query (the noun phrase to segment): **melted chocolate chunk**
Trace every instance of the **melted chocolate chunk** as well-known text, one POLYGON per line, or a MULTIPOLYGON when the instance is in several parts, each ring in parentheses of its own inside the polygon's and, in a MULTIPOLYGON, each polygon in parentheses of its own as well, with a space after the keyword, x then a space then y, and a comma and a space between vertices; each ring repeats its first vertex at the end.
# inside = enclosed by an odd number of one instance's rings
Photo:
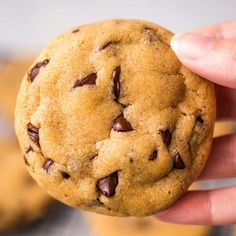
POLYGON ((71 177, 68 173, 64 172, 61 172, 62 177, 66 179, 69 179, 71 177))
POLYGON ((123 114, 119 116, 114 120, 113 129, 114 130, 118 132, 123 132, 132 131, 133 129, 130 123, 131 122, 129 122, 125 119, 123 114))
POLYGON ((47 171, 48 172, 50 168, 54 163, 54 161, 48 158, 47 158, 43 166, 43 169, 47 171))
POLYGON ((148 160, 153 161, 157 158, 158 151, 156 150, 149 156, 148 160))
POLYGON ((38 75, 41 68, 46 66, 49 62, 49 59, 45 59, 44 61, 38 63, 32 68, 29 77, 30 75, 30 80, 32 83, 37 75, 38 75))
POLYGON ((39 146, 40 146, 39 141, 39 128, 38 128, 34 126, 30 123, 29 123, 27 127, 27 131, 30 138, 33 142, 39 146))
POLYGON ((96 154, 94 157, 93 155, 90 159, 89 157, 89 161, 90 161, 94 160, 97 156, 96 154))
POLYGON ((115 68, 112 75, 113 87, 113 93, 115 97, 114 100, 117 101, 118 101, 118 100, 120 96, 120 79, 121 67, 119 66, 115 68))
POLYGON ((111 197, 115 194, 115 190, 118 184, 118 175, 117 171, 104 178, 100 179, 97 183, 97 187, 99 191, 100 192, 107 197, 111 197))
POLYGON ((111 45, 113 43, 111 41, 107 43, 100 47, 98 50, 101 51, 105 49, 111 45))
POLYGON ((198 115, 196 119, 196 121, 202 124, 204 123, 204 120, 203 120, 201 115, 198 115))
POLYGON ((33 149, 30 145, 29 147, 26 151, 26 155, 27 154, 32 151, 33 152, 35 151, 33 149))
POLYGON ((92 73, 87 76, 81 79, 81 78, 76 81, 73 87, 73 88, 80 87, 86 85, 91 85, 96 84, 97 74, 98 73, 92 73))
POLYGON ((169 129, 162 129, 164 130, 159 130, 159 135, 160 133, 163 142, 168 146, 170 145, 172 137, 172 135, 169 129))
POLYGON ((185 167, 185 165, 179 153, 177 153, 174 157, 174 169, 184 169, 185 167))
POLYGON ((76 29, 71 32, 73 33, 77 33, 81 30, 80 29, 76 29))

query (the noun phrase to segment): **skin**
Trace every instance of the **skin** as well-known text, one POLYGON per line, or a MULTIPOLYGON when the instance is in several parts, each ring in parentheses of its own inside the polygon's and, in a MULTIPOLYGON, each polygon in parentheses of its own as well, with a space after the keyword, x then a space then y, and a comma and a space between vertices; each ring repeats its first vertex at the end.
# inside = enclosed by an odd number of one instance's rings
MULTIPOLYGON (((207 26, 182 34, 177 34, 172 38, 171 45, 180 61, 187 67, 194 72, 215 83, 216 87, 217 109, 217 120, 228 119, 232 119, 236 120, 236 31, 236 20, 229 22, 207 26)), ((236 186, 203 191, 190 191, 183 197, 171 208, 155 216, 160 220, 176 223, 195 224, 225 224, 236 223, 236 215, 235 211, 236 205, 236 186)), ((210 156, 205 168, 198 180, 204 180, 225 178, 236 177, 236 135, 232 134, 224 137, 215 138, 210 156)))

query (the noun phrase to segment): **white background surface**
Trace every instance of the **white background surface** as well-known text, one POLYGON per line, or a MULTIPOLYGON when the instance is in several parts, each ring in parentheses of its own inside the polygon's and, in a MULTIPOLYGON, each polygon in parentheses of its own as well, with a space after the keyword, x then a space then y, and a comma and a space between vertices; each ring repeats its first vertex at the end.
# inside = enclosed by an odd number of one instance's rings
POLYGON ((22 54, 26 54, 33 50, 39 50, 52 38, 64 30, 73 26, 107 18, 141 18, 150 20, 166 27, 175 32, 182 32, 201 25, 223 21, 236 18, 236 0, 143 0, 0 0, 0 52, 10 52, 17 55, 22 54))

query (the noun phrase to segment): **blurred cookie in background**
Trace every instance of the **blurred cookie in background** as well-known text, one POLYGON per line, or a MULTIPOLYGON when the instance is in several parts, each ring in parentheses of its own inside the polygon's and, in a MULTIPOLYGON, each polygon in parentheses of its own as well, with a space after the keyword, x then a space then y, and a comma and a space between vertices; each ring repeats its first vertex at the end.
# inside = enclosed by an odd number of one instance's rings
POLYGON ((221 122, 216 122, 214 132, 214 138, 219 137, 225 135, 236 133, 236 121, 219 121, 221 122))
POLYGON ((6 140, 0 137, 0 231, 13 230, 18 227, 22 227, 27 224, 36 220, 44 216, 52 204, 52 198, 41 190, 28 173, 24 165, 24 162, 21 157, 21 153, 17 143, 11 140, 6 140))
POLYGON ((209 235, 210 231, 210 227, 205 226, 187 225, 182 225, 170 224, 158 221, 154 217, 136 218, 130 217, 132 218, 123 218, 100 215, 93 213, 87 213, 87 218, 93 232, 94 236, 122 236, 126 235, 131 236, 178 236, 205 236, 209 235))
POLYGON ((15 59, 11 59, 9 58, 5 60, 0 61, 0 110, 5 114, 3 115, 13 120, 14 118, 14 114, 16 98, 19 88, 22 79, 28 68, 32 63, 33 59, 29 57, 30 58, 15 59))

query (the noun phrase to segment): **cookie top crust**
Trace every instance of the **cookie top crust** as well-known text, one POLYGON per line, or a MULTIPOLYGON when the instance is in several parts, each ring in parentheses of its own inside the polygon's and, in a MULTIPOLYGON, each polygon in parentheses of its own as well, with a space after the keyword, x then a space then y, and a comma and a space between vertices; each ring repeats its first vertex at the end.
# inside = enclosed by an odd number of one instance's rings
POLYGON ((177 59, 169 44, 172 33, 157 25, 143 20, 108 20, 77 27, 63 33, 51 42, 42 52, 25 75, 18 97, 16 112, 16 131, 23 151, 29 164, 28 168, 31 174, 46 191, 59 200, 72 206, 105 214, 123 216, 140 216, 149 215, 167 208, 181 196, 202 170, 210 149, 215 117, 215 106, 214 87, 211 83, 187 70, 177 59), (29 148, 33 150, 26 153, 29 148))

